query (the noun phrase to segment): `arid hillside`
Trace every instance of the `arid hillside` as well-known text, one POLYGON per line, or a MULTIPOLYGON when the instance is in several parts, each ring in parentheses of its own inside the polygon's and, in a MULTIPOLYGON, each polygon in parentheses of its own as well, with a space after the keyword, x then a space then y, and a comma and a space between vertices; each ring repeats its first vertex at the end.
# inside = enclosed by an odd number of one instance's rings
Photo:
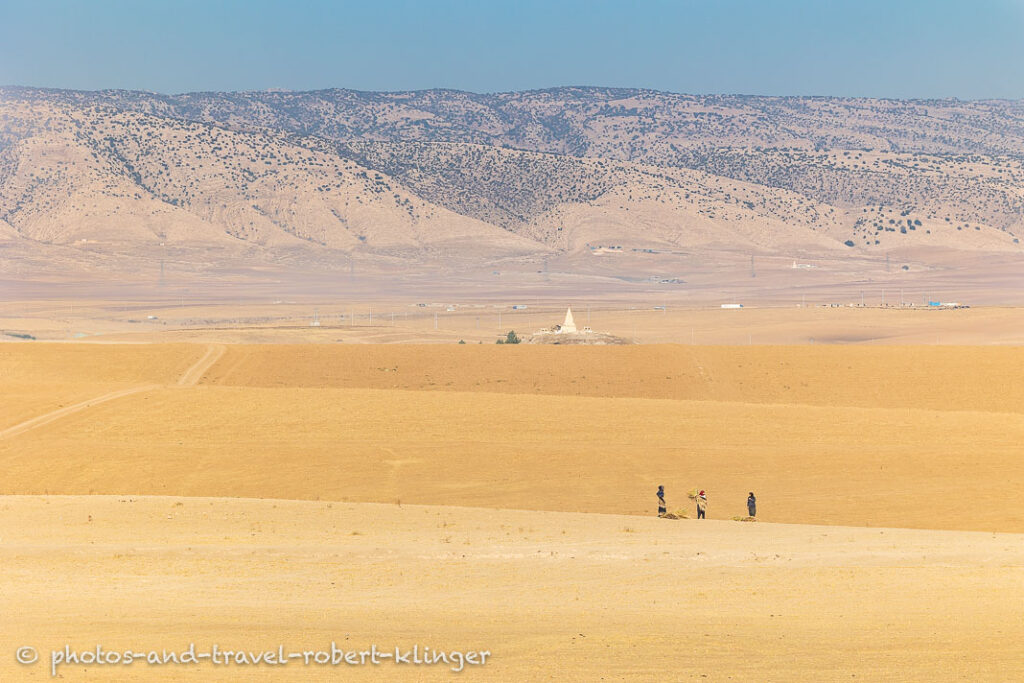
POLYGON ((44 244, 78 245, 85 250, 125 249, 159 254, 161 249, 197 249, 234 253, 263 248, 285 253, 318 247, 347 253, 371 247, 385 255, 442 251, 456 241, 463 255, 472 255, 477 245, 503 255, 534 252, 538 246, 494 226, 430 205, 389 179, 345 159, 301 146, 282 135, 230 131, 201 123, 86 107, 79 109, 45 103, 6 104, 4 108, 15 139, 4 151, 0 177, 0 197, 4 219, 23 238, 44 244))
POLYGON ((0 270, 12 273, 11 262, 65 264, 68 272, 142 269, 169 258, 189 271, 228 272, 288 264, 310 270, 343 271, 357 258, 407 269, 463 261, 484 274, 499 264, 535 273, 539 262, 560 257, 567 273, 593 273, 579 255, 621 253, 618 276, 643 271, 654 253, 663 264, 690 257, 723 264, 752 254, 858 262, 897 253, 921 271, 949 261, 951 255, 989 253, 1018 257, 1024 220, 1024 110, 1019 102, 897 101, 821 98, 699 97, 633 90, 580 88, 486 95, 449 91, 366 93, 350 91, 158 94, 0 88, 0 270))
MULTIPOLYGON (((341 154, 400 179, 424 197, 455 211, 512 229, 533 225, 532 235, 548 241, 572 212, 600 207, 643 213, 653 207, 663 214, 658 225, 685 226, 689 236, 698 229, 690 225, 700 219, 737 248, 766 248, 772 229, 795 232, 809 250, 820 249, 811 232, 825 232, 834 246, 851 239, 855 247, 874 252, 914 246, 944 246, 948 248, 1019 251, 1017 237, 1024 229, 1024 167, 1019 160, 853 150, 757 149, 720 147, 671 160, 671 165, 648 165, 605 158, 577 157, 467 144, 351 142, 337 146, 341 154), (736 238, 729 230, 746 225, 760 237, 736 238)), ((676 243, 688 247, 687 237, 680 236, 676 243)))

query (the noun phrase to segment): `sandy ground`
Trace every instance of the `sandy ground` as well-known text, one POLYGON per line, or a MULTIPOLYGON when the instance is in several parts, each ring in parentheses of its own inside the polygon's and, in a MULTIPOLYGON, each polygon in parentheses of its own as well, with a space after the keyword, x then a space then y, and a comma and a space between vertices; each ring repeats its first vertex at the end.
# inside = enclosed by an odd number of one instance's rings
MULTIPOLYGON (((425 646, 440 650, 488 650, 488 662, 458 675, 475 680, 1012 680, 1024 675, 1018 644, 1023 635, 1018 599, 1024 589, 1024 538, 1018 535, 808 526, 443 507, 216 499, 15 496, 0 500, 0 604, 5 614, 0 665, 4 680, 46 680, 53 649, 147 650, 218 644, 223 649, 304 651, 328 648, 332 640, 349 649, 425 646), (37 648, 43 661, 27 667, 16 664, 12 653, 25 644, 37 648)), ((66 666, 57 670, 64 680, 320 680, 338 677, 383 680, 442 680, 455 676, 441 666, 388 665, 332 671, 300 666, 150 667, 137 662, 130 666, 66 666)))

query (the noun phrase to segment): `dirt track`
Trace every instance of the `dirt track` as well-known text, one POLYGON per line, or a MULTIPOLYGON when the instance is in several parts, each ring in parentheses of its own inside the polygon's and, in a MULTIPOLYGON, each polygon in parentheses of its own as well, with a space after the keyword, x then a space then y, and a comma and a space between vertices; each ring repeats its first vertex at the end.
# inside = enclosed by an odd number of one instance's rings
MULTIPOLYGON (((10 438, 30 430, 35 429, 72 414, 107 402, 159 388, 158 384, 145 384, 111 392, 40 415, 0 431, 0 439, 10 438)), ((194 386, 199 382, 205 372, 224 354, 226 347, 214 344, 209 346, 206 354, 184 372, 177 382, 178 386, 194 386)))
POLYGON ((0 431, 0 439, 11 438, 27 431, 41 427, 68 415, 124 397, 143 392, 150 391, 160 386, 151 384, 114 391, 91 399, 44 414, 0 431))
POLYGON ((205 374, 224 354, 226 350, 225 346, 221 344, 210 344, 205 354, 196 363, 183 373, 177 382, 177 386, 193 386, 199 383, 205 374))

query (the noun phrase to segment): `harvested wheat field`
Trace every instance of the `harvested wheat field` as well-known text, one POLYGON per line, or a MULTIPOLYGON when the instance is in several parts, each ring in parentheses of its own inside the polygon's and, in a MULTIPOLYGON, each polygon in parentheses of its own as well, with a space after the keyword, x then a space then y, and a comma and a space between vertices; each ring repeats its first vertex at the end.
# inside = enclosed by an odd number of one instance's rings
POLYGON ((192 345, 118 345, 50 344, 40 349, 32 344, 0 344, 0 424, 0 431, 41 415, 107 394, 150 384, 167 384, 176 382, 183 373, 204 354, 204 347, 192 345))
MULTIPOLYGON (((935 679, 1010 680, 1024 674, 1015 644, 1020 639, 1019 597, 1024 586, 1024 460, 1024 355, 1015 347, 763 347, 635 346, 621 347, 123 344, 113 345, 21 343, 0 346, 0 376, 10 388, 0 434, 0 562, 0 608, 11 617, 1 636, 4 653, 29 644, 45 654, 67 642, 82 649, 187 646, 322 648, 347 637, 351 647, 422 645, 445 650, 490 650, 493 658, 458 675, 483 680, 740 680, 935 679), (670 511, 691 516, 690 490, 708 490, 709 521, 654 519, 654 489, 665 484, 670 511), (758 523, 739 523, 750 489, 759 497, 758 523)), ((58 672, 69 680, 254 680, 341 676, 417 680, 455 676, 447 669, 376 666, 323 673, 295 666, 234 669, 77 666, 58 672)), ((18 666, 9 655, 0 661, 0 677, 48 678, 48 665, 18 666)))
MULTIPOLYGON (((10 425, 0 446, 3 493, 221 496, 425 504, 647 515, 656 484, 668 487, 670 508, 689 511, 688 490, 709 489, 711 518, 729 519, 744 512, 747 491, 757 490, 764 519, 781 522, 1024 532, 1024 512, 1013 502, 1021 498, 1024 469, 1018 446, 1024 439, 1024 356, 1019 349, 999 347, 717 347, 651 346, 591 348, 464 346, 114 346, 116 354, 137 354, 135 382, 121 381, 133 393, 82 407, 46 424, 10 425)), ((30 367, 52 354, 74 386, 96 372, 94 364, 67 365, 67 344, 13 346, 6 357, 17 367, 30 367)), ((95 348, 98 363, 119 362, 108 346, 74 346, 81 354, 95 348)))

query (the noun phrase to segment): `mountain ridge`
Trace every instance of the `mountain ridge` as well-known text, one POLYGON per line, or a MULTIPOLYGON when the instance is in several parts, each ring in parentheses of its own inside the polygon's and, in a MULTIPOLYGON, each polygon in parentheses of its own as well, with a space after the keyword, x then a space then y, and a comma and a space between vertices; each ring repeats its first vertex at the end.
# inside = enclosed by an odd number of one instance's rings
POLYGON ((1019 233, 1024 231, 1024 102, 1005 100, 879 100, 864 98, 685 95, 643 89, 568 87, 490 94, 438 89, 387 93, 341 89, 166 95, 134 91, 75 91, 0 87, 0 216, 9 240, 72 246, 87 252, 114 246, 142 258, 152 258, 152 247, 220 245, 228 252, 273 259, 280 250, 308 251, 322 267, 333 268, 357 254, 414 261, 462 257, 474 261, 592 253, 596 249, 707 251, 708 255, 779 251, 834 256, 916 250, 1019 253, 1019 233))

